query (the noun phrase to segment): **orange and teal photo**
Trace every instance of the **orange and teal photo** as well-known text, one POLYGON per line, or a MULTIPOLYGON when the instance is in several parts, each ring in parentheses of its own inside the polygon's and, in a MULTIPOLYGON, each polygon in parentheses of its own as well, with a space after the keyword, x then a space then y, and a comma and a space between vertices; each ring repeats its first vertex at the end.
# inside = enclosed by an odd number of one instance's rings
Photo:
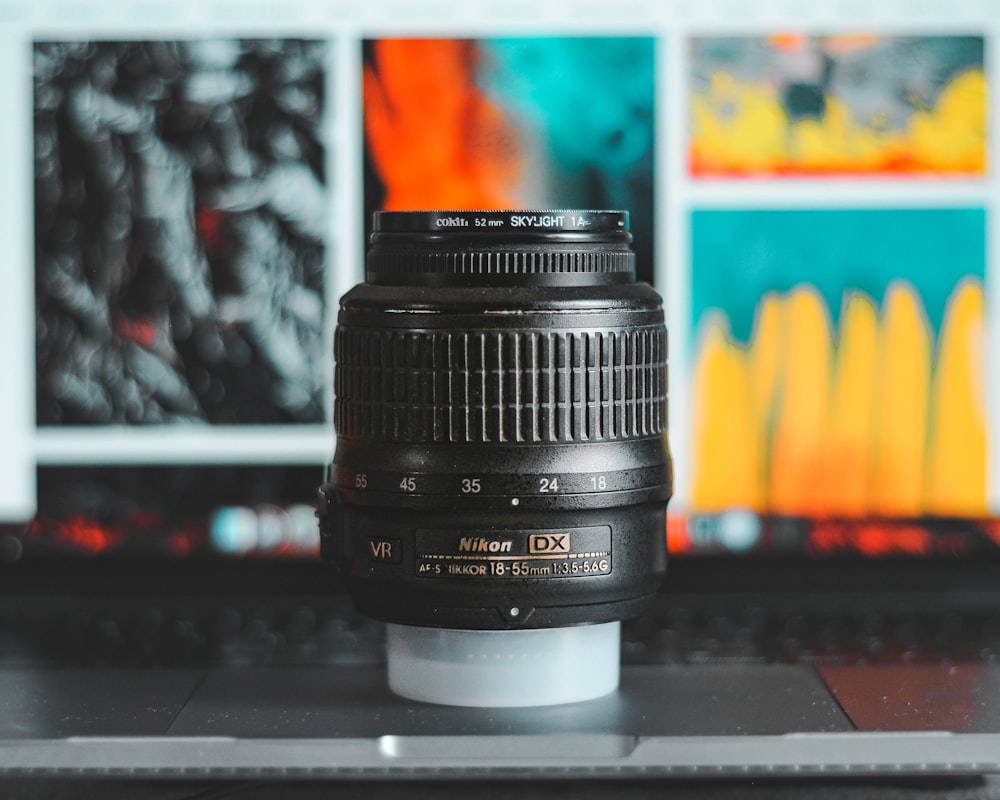
POLYGON ((689 115, 688 159, 690 175, 699 178, 799 177, 844 175, 889 178, 922 177, 982 177, 987 169, 987 79, 984 70, 984 38, 980 36, 930 36, 910 37, 867 34, 813 35, 778 33, 761 37, 695 37, 688 41, 689 115))
POLYGON ((652 280, 654 235, 653 217, 655 41, 650 37, 537 36, 520 38, 458 39, 376 39, 363 43, 363 83, 366 220, 374 210, 550 208, 608 208, 629 210, 640 279, 652 280))
POLYGON ((704 210, 691 214, 693 354, 690 510, 697 515, 744 509, 758 515, 828 519, 986 518, 989 514, 987 488, 988 446, 986 316, 984 297, 986 212, 981 208, 854 210, 704 210))

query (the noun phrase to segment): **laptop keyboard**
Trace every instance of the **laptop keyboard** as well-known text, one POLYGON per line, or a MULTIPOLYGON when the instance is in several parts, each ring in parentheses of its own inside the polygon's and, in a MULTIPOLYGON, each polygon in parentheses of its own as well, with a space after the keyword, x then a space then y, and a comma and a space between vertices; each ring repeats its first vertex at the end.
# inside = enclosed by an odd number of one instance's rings
POLYGON ((300 599, 277 602, 270 598, 263 600, 186 602, 181 604, 157 603, 123 606, 108 602, 65 609, 33 607, 14 614, 9 606, 0 611, 0 664, 29 662, 65 666, 111 665, 132 666, 251 666, 270 665, 370 663, 384 661, 384 626, 354 613, 347 598, 300 599))
MULTIPOLYGON (((198 600, 152 602, 96 601, 63 605, 52 601, 5 603, 0 610, 0 665, 89 666, 259 666, 381 663, 384 659, 384 626, 354 613, 346 596, 313 598, 198 600)), ((825 664, 935 662, 996 662, 1000 657, 1000 609, 948 610, 899 606, 876 608, 860 599, 849 606, 816 604, 805 612, 798 603, 757 604, 735 595, 727 600, 667 597, 649 614, 623 623, 622 656, 624 664, 691 664, 729 662, 825 664)))
POLYGON ((786 608, 749 605, 738 610, 707 609, 681 604, 624 624, 622 650, 624 663, 675 663, 689 664, 735 661, 759 663, 798 663, 829 664, 930 662, 934 663, 995 662, 1000 658, 1000 610, 954 611, 898 607, 881 611, 855 607, 834 607, 806 612, 786 608))

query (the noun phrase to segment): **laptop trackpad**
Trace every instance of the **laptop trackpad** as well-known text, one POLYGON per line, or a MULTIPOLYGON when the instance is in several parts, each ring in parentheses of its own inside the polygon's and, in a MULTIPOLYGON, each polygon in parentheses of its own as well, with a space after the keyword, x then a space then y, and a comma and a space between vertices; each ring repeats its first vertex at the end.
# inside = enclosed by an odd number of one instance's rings
POLYGON ((142 669, 55 669, 17 668, 0 670, 0 739, 39 739, 81 736, 148 736, 165 735, 170 725, 204 674, 196 670, 142 669))
POLYGON ((863 731, 948 731, 960 733, 1000 733, 1000 667, 971 664, 944 665, 940 664, 826 666, 818 668, 819 673, 856 726, 863 731))
POLYGON ((783 665, 695 665, 689 666, 625 666, 619 691, 591 701, 549 707, 482 709, 437 706, 403 700, 389 693, 382 666, 227 670, 210 673, 169 729, 172 735, 207 735, 242 737, 312 737, 455 736, 594 733, 630 736, 777 735, 786 733, 850 731, 853 727, 815 672, 809 667, 783 665))

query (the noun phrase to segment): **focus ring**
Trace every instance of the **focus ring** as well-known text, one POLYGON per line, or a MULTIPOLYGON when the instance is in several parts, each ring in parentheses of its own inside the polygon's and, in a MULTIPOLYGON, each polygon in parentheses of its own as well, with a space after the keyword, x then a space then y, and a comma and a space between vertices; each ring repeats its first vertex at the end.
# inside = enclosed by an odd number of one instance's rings
POLYGON ((392 331, 340 326, 335 337, 336 360, 334 417, 338 436, 404 442, 575 442, 619 440, 663 434, 667 419, 666 333, 661 325, 609 331, 522 331, 424 332, 392 331))
POLYGON ((371 251, 368 260, 368 272, 374 275, 403 274, 425 274, 505 276, 548 274, 582 274, 597 273, 630 274, 635 270, 635 255, 631 251, 590 249, 577 251, 557 250, 548 251, 519 249, 515 250, 437 250, 427 251, 408 249, 387 248, 371 251))

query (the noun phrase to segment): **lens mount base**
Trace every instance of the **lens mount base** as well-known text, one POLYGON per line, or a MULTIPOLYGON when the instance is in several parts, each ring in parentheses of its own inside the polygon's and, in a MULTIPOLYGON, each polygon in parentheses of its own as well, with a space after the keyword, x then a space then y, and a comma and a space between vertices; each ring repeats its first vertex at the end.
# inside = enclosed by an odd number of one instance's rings
POLYGON ((460 630, 388 624, 387 632, 388 683, 394 693, 410 699, 439 704, 474 707, 524 707, 562 704, 594 699, 614 691, 618 687, 620 670, 620 622, 610 622, 558 628, 500 631, 460 630))

